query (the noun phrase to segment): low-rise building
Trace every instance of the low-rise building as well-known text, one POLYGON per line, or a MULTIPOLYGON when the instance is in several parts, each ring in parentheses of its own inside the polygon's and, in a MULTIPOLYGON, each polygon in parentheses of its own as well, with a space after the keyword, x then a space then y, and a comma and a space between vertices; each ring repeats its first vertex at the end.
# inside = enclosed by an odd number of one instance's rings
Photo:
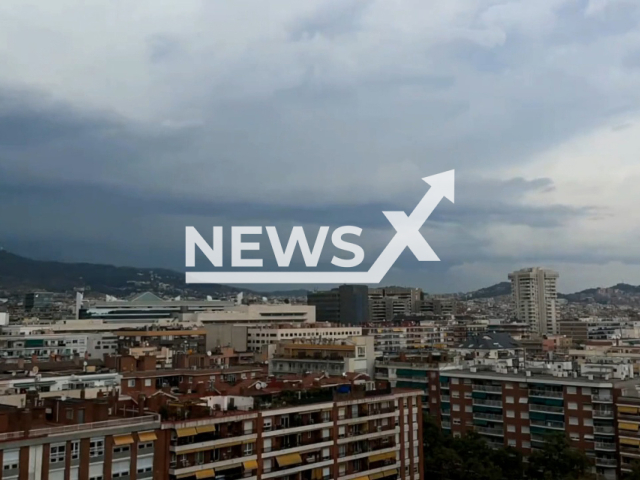
POLYGON ((0 360, 5 362, 16 361, 20 358, 34 358, 38 360, 46 360, 50 359, 67 360, 71 359, 75 356, 80 356, 88 358, 102 358, 104 354, 111 354, 117 351, 117 338, 111 333, 97 334, 82 333, 74 334, 32 334, 15 336, 5 335, 0 336, 0 360))
POLYGON ((303 374, 307 372, 326 372, 331 375, 338 375, 351 372, 365 374, 373 376, 374 371, 375 357, 373 337, 368 336, 350 337, 346 340, 320 340, 310 341, 305 339, 282 342, 277 346, 274 354, 269 363, 269 373, 274 375, 291 374, 303 374))

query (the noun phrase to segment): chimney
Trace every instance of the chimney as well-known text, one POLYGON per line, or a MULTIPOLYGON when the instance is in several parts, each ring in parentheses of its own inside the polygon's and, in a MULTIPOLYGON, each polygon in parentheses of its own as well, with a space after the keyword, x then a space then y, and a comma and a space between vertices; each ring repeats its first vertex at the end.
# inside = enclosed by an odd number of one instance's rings
POLYGON ((138 397, 138 413, 140 416, 144 415, 145 409, 145 404, 146 396, 143 394, 139 394, 138 397))
POLYGON ((18 360, 17 365, 20 370, 24 369, 25 363, 25 361, 23 357, 20 357, 18 360))
POLYGON ((86 395, 85 389, 84 385, 81 389, 80 394, 80 399, 84 400, 86 395))

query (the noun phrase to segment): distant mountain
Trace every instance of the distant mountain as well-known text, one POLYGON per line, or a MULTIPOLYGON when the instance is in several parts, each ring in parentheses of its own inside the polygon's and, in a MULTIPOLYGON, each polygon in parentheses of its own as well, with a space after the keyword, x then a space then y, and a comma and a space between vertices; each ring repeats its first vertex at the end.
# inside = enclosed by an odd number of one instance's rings
POLYGON ((92 291, 121 297, 141 291, 150 290, 172 296, 195 294, 216 296, 217 295, 233 294, 244 290, 224 285, 213 284, 205 285, 185 285, 184 274, 166 269, 138 268, 86 263, 69 263, 33 260, 0 249, 0 290, 19 291, 34 289, 56 292, 66 292, 78 287, 83 287, 92 291))
POLYGON ((640 286, 636 286, 624 283, 620 283, 610 287, 602 287, 586 289, 581 291, 570 294, 558 294, 559 298, 563 298, 571 302, 587 302, 616 305, 640 305, 640 286))
POLYGON ((511 293, 511 282, 501 282, 497 284, 464 294, 464 299, 477 299, 490 298, 508 295, 512 294, 511 293))

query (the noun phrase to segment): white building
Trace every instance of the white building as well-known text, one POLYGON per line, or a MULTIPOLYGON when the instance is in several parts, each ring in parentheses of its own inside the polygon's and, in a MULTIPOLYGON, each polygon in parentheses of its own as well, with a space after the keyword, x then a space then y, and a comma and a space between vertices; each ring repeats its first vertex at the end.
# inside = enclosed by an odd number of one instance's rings
POLYGON ((512 296, 518 321, 529 323, 531 332, 539 334, 557 334, 557 317, 556 310, 558 273, 554 271, 537 267, 522 269, 512 273, 508 277, 511 282, 512 296))
POLYGON ((53 358, 64 359, 69 359, 75 356, 87 356, 91 358, 102 358, 104 354, 113 354, 117 352, 117 337, 109 333, 99 334, 88 333, 64 334, 60 333, 54 334, 42 334, 31 333, 23 335, 0 335, 0 360, 7 361, 16 361, 21 358, 29 359, 34 356, 39 360, 48 360, 53 358))
POLYGON ((348 326, 348 327, 329 324, 318 324, 314 323, 297 325, 285 324, 252 326, 247 329, 247 334, 248 350, 259 352, 264 345, 275 344, 283 340, 302 339, 314 339, 335 340, 346 339, 353 336, 362 336, 362 327, 348 326))
POLYGON ((275 305, 253 304, 251 305, 240 305, 231 307, 217 311, 205 311, 181 314, 179 317, 180 321, 191 321, 199 323, 203 325, 220 323, 247 324, 286 323, 315 323, 315 306, 305 305, 279 304, 275 305))

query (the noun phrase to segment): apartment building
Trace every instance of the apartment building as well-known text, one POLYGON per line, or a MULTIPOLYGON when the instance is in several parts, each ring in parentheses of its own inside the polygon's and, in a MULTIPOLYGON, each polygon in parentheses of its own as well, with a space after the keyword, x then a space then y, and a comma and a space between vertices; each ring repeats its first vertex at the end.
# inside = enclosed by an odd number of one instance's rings
POLYGON ((586 318, 571 320, 562 320, 558 322, 558 334, 572 338, 574 344, 584 344, 589 341, 604 340, 610 340, 622 337, 622 331, 626 328, 627 324, 624 320, 618 319, 610 319, 590 317, 586 318))
POLYGON ((224 310, 192 312, 179 314, 178 319, 182 322, 195 322, 206 326, 212 324, 226 323, 231 324, 253 324, 276 323, 314 323, 316 320, 315 307, 309 305, 287 304, 268 305, 258 304, 240 305, 226 308, 224 310))
POLYGON ((16 361, 20 358, 34 358, 38 360, 46 360, 50 359, 65 360, 71 359, 75 356, 80 356, 88 358, 101 358, 105 354, 115 353, 117 349, 117 338, 112 334, 107 333, 101 334, 40 334, 32 333, 28 335, 0 335, 0 361, 11 362, 16 361))
MULTIPOLYGON (((422 433, 421 410, 419 392, 408 390, 361 390, 345 385, 335 390, 321 389, 300 399, 292 397, 277 406, 241 411, 215 411, 205 416, 183 420, 172 419, 164 422, 157 441, 169 452, 162 465, 157 464, 156 473, 164 471, 169 475, 156 478, 180 479, 227 478, 302 480, 331 479, 345 480, 368 479, 393 480, 418 480, 424 478, 421 437, 422 433)), ((264 385, 271 395, 284 393, 281 388, 270 388, 264 385)), ((326 378, 331 383, 341 383, 339 378, 326 378)))
POLYGON ((166 328, 161 330, 157 329, 115 330, 113 333, 117 338, 119 353, 125 353, 128 349, 136 347, 154 347, 157 349, 167 348, 173 352, 198 353, 206 353, 206 331, 203 329, 166 328))
POLYGON ((629 388, 621 391, 615 402, 617 425, 617 433, 616 438, 620 461, 620 470, 622 475, 631 472, 634 463, 640 461, 640 395, 637 389, 633 388, 629 388))
POLYGON ((455 299, 442 297, 426 297, 418 301, 417 308, 417 312, 424 315, 443 316, 450 316, 455 314, 455 308, 456 304, 455 299))
POLYGON ((391 355, 396 355, 403 352, 408 354, 418 352, 427 348, 436 347, 446 347, 448 327, 434 322, 421 322, 418 324, 412 323, 393 324, 389 323, 365 326, 363 329, 363 335, 373 336, 376 357, 381 357, 391 355))
POLYGON ((383 288, 371 288, 368 293, 369 301, 369 309, 370 321, 375 322, 386 321, 390 321, 399 316, 415 314, 419 312, 420 305, 423 295, 422 290, 418 288, 387 287, 383 288))
POLYGON ((519 321, 529 324, 531 333, 542 334, 558 334, 556 305, 557 297, 557 280, 559 276, 557 272, 537 267, 518 270, 507 275, 511 282, 512 296, 516 316, 519 321))
POLYGON ((1 476, 2 480, 92 480, 115 479, 143 480, 164 477, 154 477, 153 466, 156 459, 156 431, 160 426, 160 417, 156 414, 139 414, 132 410, 123 415, 117 407, 113 396, 93 400, 62 398, 33 399, 26 409, 0 405, 0 453, 2 465, 1 476))
POLYGON ((370 318, 369 311, 369 290, 367 286, 363 285, 343 285, 328 291, 321 291, 309 292, 307 295, 307 304, 315 307, 317 321, 336 323, 347 325, 360 325, 369 322, 370 318))
POLYGON ((269 361, 269 372, 274 375, 293 374, 303 374, 307 372, 326 372, 332 375, 338 375, 349 372, 362 373, 373 376, 375 359, 374 338, 367 336, 360 336, 338 341, 324 340, 309 341, 305 339, 279 343, 274 354, 269 361))

